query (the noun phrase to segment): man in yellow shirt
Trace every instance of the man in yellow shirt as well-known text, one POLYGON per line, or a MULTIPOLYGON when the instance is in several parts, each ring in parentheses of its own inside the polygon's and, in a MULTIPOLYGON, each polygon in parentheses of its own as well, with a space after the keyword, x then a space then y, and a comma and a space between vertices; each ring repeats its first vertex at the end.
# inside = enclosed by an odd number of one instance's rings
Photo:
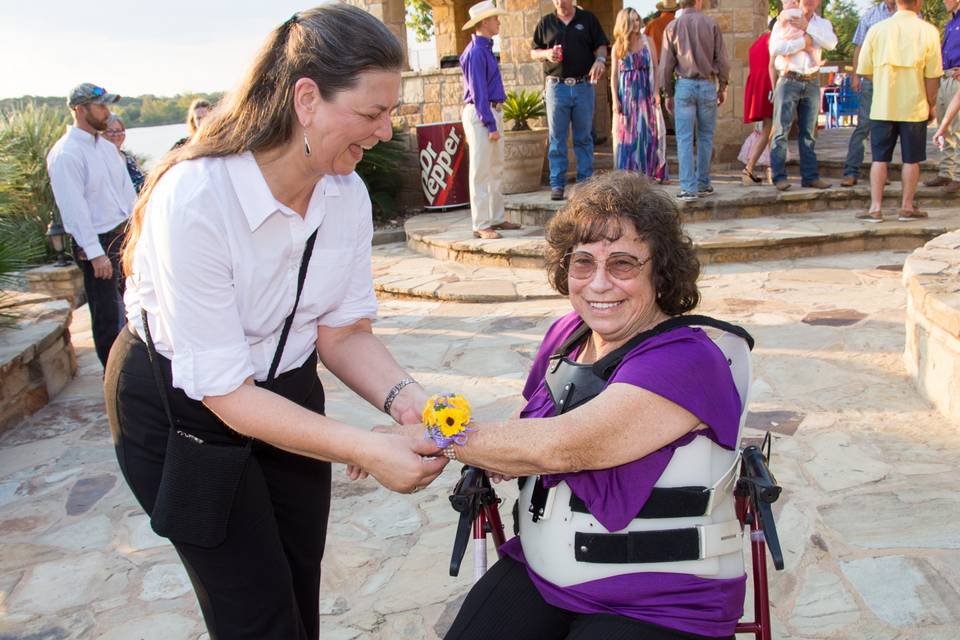
POLYGON ((920 174, 919 163, 926 159, 926 128, 934 114, 939 78, 943 73, 938 29, 918 17, 923 0, 897 0, 897 12, 891 17, 873 26, 869 31, 861 49, 857 70, 857 75, 873 77, 873 96, 870 113, 871 127, 871 203, 869 208, 855 217, 870 222, 883 222, 882 199, 889 165, 898 137, 901 145, 902 173, 902 200, 897 219, 905 221, 928 217, 927 213, 917 209, 914 200, 920 174))

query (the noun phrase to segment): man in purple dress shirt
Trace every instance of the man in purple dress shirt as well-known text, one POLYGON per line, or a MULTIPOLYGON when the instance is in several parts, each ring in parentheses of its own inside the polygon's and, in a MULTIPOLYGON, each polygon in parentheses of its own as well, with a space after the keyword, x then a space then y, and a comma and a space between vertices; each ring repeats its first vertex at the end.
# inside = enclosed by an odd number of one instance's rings
MULTIPOLYGON (((942 48, 942 61, 944 74, 941 78, 936 103, 936 115, 938 121, 942 121, 948 105, 960 87, 960 9, 960 0, 944 0, 944 6, 953 16, 944 29, 942 48)), ((955 118, 944 137, 943 157, 939 165, 937 178, 923 182, 926 186, 933 187, 942 186, 945 193, 955 193, 960 191, 960 124, 955 118)))
POLYGON ((507 13, 496 7, 492 0, 487 0, 469 7, 470 20, 463 26, 463 30, 477 29, 460 57, 464 88, 464 107, 462 113, 462 121, 469 152, 469 183, 473 236, 484 239, 501 238, 498 229, 520 229, 520 224, 505 221, 502 182, 504 151, 501 140, 502 118, 501 106, 506 98, 497 59, 493 53, 493 37, 499 33, 499 16, 507 13))

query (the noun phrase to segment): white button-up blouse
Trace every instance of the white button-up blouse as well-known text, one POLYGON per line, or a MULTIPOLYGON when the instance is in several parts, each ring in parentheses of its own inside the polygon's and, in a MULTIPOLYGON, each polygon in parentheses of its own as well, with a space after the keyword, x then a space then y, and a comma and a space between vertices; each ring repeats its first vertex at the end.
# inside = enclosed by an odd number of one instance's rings
POLYGON ((251 152, 219 158, 204 158, 178 163, 163 176, 150 197, 125 294, 127 318, 141 338, 145 338, 140 315, 141 307, 146 309, 151 333, 158 352, 172 361, 172 384, 194 399, 226 394, 238 388, 248 376, 266 380, 285 319, 293 309, 301 260, 306 241, 315 229, 319 228, 303 291, 276 375, 300 366, 314 350, 318 325, 338 327, 376 316, 377 306, 372 284, 371 245, 373 229, 369 196, 359 176, 325 176, 315 187, 304 219, 273 196, 251 152))

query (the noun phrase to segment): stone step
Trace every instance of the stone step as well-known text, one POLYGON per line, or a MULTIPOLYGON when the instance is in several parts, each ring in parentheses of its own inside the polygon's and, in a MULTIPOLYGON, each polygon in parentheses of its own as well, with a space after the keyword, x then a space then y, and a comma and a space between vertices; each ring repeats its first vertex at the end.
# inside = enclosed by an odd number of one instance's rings
POLYGON ((494 303, 560 297, 548 284, 545 272, 542 268, 531 269, 493 266, 446 261, 426 256, 413 251, 401 243, 373 247, 374 288, 379 298, 423 298, 457 302, 494 303))
MULTIPOLYGON (((718 220, 737 219, 846 209, 855 210, 866 208, 870 202, 869 185, 863 183, 851 188, 838 187, 836 180, 833 188, 822 190, 801 187, 798 179, 791 180, 792 188, 786 191, 777 191, 772 185, 742 186, 738 173, 721 173, 713 177, 714 195, 689 202, 677 202, 685 223, 718 220)), ((551 201, 549 189, 545 188, 536 192, 505 196, 506 216, 508 220, 531 226, 543 226, 566 201, 551 201)), ((944 193, 943 189, 920 186, 915 200, 922 208, 955 206, 960 203, 955 194, 944 193)), ((890 207, 901 198, 902 190, 899 182, 892 182, 884 191, 884 202, 890 207)), ((680 189, 675 182, 662 187, 675 195, 680 189)), ((577 186, 572 184, 568 189, 568 198, 577 186)))
MULTIPOLYGON (((822 177, 838 180, 842 177, 851 129, 844 129, 819 130, 816 144, 819 171, 822 177)), ((932 142, 932 135, 936 128, 928 127, 927 160, 920 163, 920 179, 925 180, 935 177, 943 154, 932 142)), ((609 141, 604 144, 595 147, 594 160, 594 168, 597 173, 613 169, 612 147, 609 141)), ((667 144, 667 158, 670 177, 676 180, 679 172, 677 157, 677 149, 675 137, 669 134, 667 144)), ((788 174, 799 175, 799 152, 796 138, 788 141, 788 159, 786 163, 788 174)), ((711 168, 715 172, 739 173, 743 165, 738 160, 722 161, 715 158, 711 168)), ((868 137, 865 146, 864 159, 860 166, 860 174, 863 180, 868 180, 871 158, 871 151, 868 137)), ((895 149, 893 159, 889 165, 891 175, 899 176, 901 167, 899 145, 895 149)), ((572 151, 570 154, 570 167, 568 171, 568 179, 571 183, 576 175, 572 151)), ((548 178, 549 172, 545 165, 544 179, 548 178)))
MULTIPOLYGON (((684 228, 691 235, 703 264, 757 261, 879 250, 905 250, 917 248, 935 236, 960 227, 960 208, 929 208, 930 219, 898 223, 894 209, 886 211, 887 220, 882 225, 855 220, 853 210, 835 210, 804 214, 792 214, 728 220, 715 220, 687 223, 684 228)), ((544 263, 545 244, 543 227, 532 225, 517 231, 506 231, 500 240, 473 239, 468 213, 464 212, 418 215, 406 221, 407 246, 420 254, 440 260, 447 264, 478 265, 519 269, 540 269, 544 263)))

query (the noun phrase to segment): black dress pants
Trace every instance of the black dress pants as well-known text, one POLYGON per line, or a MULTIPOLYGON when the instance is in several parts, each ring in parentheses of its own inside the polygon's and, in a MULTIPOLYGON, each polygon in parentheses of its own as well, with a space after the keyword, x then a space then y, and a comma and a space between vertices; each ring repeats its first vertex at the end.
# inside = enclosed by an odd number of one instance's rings
POLYGON ((125 283, 120 262, 123 242, 125 235, 125 224, 114 230, 98 235, 98 239, 113 267, 113 276, 107 279, 96 278, 91 261, 86 259, 82 252, 74 251, 75 259, 83 274, 84 288, 91 317, 92 332, 96 351, 102 365, 106 366, 111 347, 123 324, 121 316, 123 306, 122 301, 125 283))
MULTIPOLYGON (((315 640, 319 633, 319 587, 330 499, 330 464, 283 451, 264 443, 255 442, 234 501, 224 542, 215 548, 203 548, 172 540, 194 586, 211 640, 255 639, 262 640, 315 640)), ((161 475, 169 428, 154 379, 145 344, 125 328, 114 344, 106 372, 105 387, 108 415, 121 469, 137 500, 148 514, 153 510, 161 475)), ((234 443, 238 437, 201 404, 170 386, 170 362, 160 358, 176 426, 213 444, 234 443)), ((324 393, 316 372, 315 353, 301 368, 279 376, 272 390, 301 405, 323 414, 324 393)))

